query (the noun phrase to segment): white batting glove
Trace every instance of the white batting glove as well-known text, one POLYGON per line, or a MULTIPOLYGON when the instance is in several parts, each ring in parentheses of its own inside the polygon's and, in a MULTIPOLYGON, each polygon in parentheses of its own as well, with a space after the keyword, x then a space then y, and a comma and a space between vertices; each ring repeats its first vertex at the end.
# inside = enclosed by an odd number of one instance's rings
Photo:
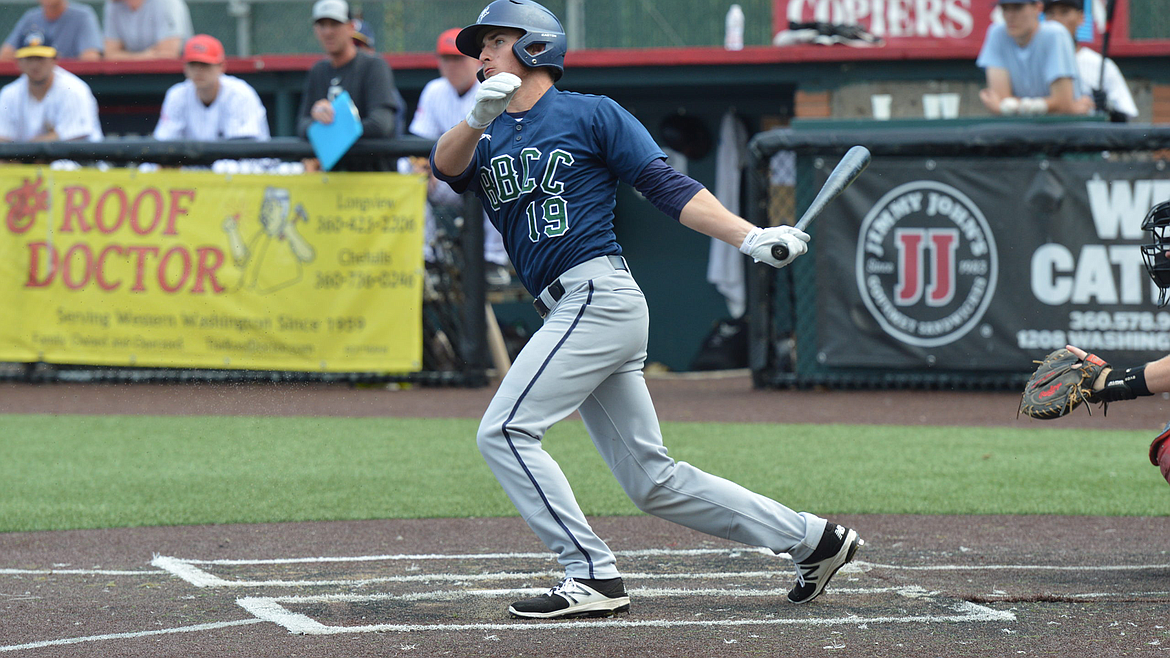
POLYGON ((810 238, 808 234, 789 225, 765 228, 754 227, 744 239, 739 249, 743 253, 752 257, 755 262, 763 262, 775 268, 784 267, 808 250, 807 244, 810 238), (788 250, 788 256, 783 260, 776 259, 772 254, 772 247, 777 244, 784 244, 788 250))
POLYGON ((505 110, 521 84, 521 80, 515 75, 507 72, 502 72, 496 74, 482 83, 476 93, 474 106, 466 117, 467 124, 472 128, 478 130, 484 129, 505 110))

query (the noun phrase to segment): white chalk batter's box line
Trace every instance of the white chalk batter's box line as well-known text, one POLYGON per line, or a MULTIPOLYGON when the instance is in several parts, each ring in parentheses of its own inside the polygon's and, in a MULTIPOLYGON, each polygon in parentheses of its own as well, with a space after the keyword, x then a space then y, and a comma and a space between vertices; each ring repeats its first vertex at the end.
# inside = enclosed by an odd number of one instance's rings
MULTIPOLYGON (((317 586, 363 586, 380 583, 445 582, 473 582, 546 578, 558 578, 564 573, 560 568, 525 572, 505 572, 466 574, 440 573, 417 573, 360 579, 270 580, 226 579, 211 573, 203 567, 330 563, 338 563, 467 560, 481 562, 496 560, 533 560, 555 564, 555 556, 549 553, 483 553, 479 554, 408 554, 346 557, 322 557, 244 560, 195 560, 156 555, 152 561, 153 565, 198 587, 294 587, 317 586)), ((614 554, 620 558, 641 558, 719 555, 733 558, 748 555, 763 555, 776 562, 776 570, 696 574, 708 578, 760 579, 778 577, 793 578, 786 554, 777 555, 762 549, 647 549, 632 551, 618 551, 614 554)), ((633 579, 665 579, 694 578, 695 574, 626 572, 625 577, 633 579)))
MULTIPOLYGON (((152 565, 197 587, 257 587, 362 586, 380 583, 440 582, 474 582, 542 578, 559 578, 562 574, 560 568, 527 572, 505 572, 470 574, 421 573, 360 579, 274 580, 224 579, 201 567, 227 566, 245 566, 340 563, 465 560, 482 561, 518 559, 554 562, 556 557, 548 553, 480 553, 476 554, 403 554, 363 556, 199 560, 157 555, 152 559, 152 565)), ((710 579, 756 579, 791 578, 793 573, 785 562, 789 557, 785 554, 776 555, 765 549, 649 549, 614 552, 620 558, 670 557, 716 555, 734 558, 760 554, 776 561, 776 568, 764 571, 718 572, 697 574, 652 572, 648 573, 628 572, 622 575, 632 580, 682 579, 700 577, 710 579)), ((873 568, 914 571, 991 571, 1030 570, 1053 571, 1122 571, 1170 569, 1168 564, 1150 565, 929 565, 922 566, 881 564, 857 560, 841 569, 843 574, 863 572, 873 568)))
MULTIPOLYGON (((546 591, 542 589, 512 589, 440 591, 399 595, 388 594, 267 597, 245 597, 236 600, 238 604, 257 618, 277 624, 296 634, 315 635, 373 632, 428 632, 484 631, 507 632, 547 629, 603 628, 638 628, 776 626, 830 626, 849 625, 863 627, 873 624, 908 623, 967 623, 984 622, 1007 623, 1017 621, 1014 614, 965 601, 947 604, 953 614, 865 617, 854 615, 832 618, 788 618, 676 620, 615 618, 606 620, 452 624, 444 623, 418 624, 379 624, 352 626, 332 626, 323 624, 307 615, 290 610, 286 605, 340 602, 349 603, 371 603, 379 601, 414 601, 457 600, 472 597, 502 598, 531 596, 546 591)), ((628 594, 638 599, 665 597, 727 596, 732 597, 777 597, 781 595, 777 590, 641 588, 631 588, 628 594)), ((892 594, 932 602, 938 593, 914 586, 882 588, 834 588, 833 592, 847 595, 892 594)))

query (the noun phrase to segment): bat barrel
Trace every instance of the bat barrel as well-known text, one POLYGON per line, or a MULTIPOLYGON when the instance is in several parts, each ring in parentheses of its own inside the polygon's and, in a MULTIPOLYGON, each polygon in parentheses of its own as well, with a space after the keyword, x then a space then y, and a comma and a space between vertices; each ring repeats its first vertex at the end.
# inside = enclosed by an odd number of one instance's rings
MULTIPOLYGON (((852 146, 830 174, 825 184, 795 226, 798 230, 805 230, 827 205, 849 186, 869 164, 872 156, 864 146, 852 146)), ((776 244, 771 247, 771 255, 776 259, 782 261, 789 257, 789 250, 785 244, 776 244)))

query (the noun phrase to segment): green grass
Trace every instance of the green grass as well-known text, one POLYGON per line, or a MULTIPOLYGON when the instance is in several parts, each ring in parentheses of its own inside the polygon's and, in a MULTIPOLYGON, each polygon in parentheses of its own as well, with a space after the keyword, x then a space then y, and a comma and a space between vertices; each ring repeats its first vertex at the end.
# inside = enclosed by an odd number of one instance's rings
MULTIPOLYGON (((0 531, 163 525, 347 519, 498 516, 516 513, 475 449, 475 420, 1 415, 0 419, 0 531)), ((1080 430, 1065 428, 986 428, 670 423, 663 425, 671 455, 770 496, 796 509, 827 515, 848 513, 1142 515, 1170 515, 1170 491, 1146 456, 1149 432, 1080 430)), ((638 514, 609 474, 579 421, 555 426, 544 442, 569 477, 587 515, 638 514)))

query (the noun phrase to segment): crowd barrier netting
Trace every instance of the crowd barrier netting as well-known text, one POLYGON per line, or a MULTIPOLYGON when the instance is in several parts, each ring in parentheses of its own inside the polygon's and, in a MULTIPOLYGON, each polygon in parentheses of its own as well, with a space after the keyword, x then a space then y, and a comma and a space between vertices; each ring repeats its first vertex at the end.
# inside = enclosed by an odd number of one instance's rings
MULTIPOLYGON (((422 252, 426 177, 393 173, 303 173, 300 162, 314 155, 306 141, 280 138, 267 142, 158 142, 146 138, 93 143, 0 144, 0 182, 5 201, 5 264, 0 267, 0 296, 8 319, 0 337, 0 380, 104 382, 402 382, 482 387, 488 375, 482 221, 464 222, 460 216, 483 216, 475 198, 435 220, 441 257, 424 265, 422 252)), ((433 142, 427 139, 361 140, 352 153, 398 157, 426 157, 433 142)))
POLYGON ((747 213, 760 226, 795 223, 843 154, 853 145, 865 145, 874 156, 867 170, 811 224, 811 252, 783 270, 749 264, 749 359, 757 387, 902 388, 1020 390, 1037 359, 1069 342, 1096 353, 1112 363, 1136 365, 1170 353, 1170 309, 1158 306, 1158 291, 1146 275, 1139 246, 1151 240, 1140 226, 1151 205, 1170 199, 1169 126, 1054 121, 1030 123, 993 122, 970 125, 905 125, 789 128, 762 133, 751 139, 747 213))

